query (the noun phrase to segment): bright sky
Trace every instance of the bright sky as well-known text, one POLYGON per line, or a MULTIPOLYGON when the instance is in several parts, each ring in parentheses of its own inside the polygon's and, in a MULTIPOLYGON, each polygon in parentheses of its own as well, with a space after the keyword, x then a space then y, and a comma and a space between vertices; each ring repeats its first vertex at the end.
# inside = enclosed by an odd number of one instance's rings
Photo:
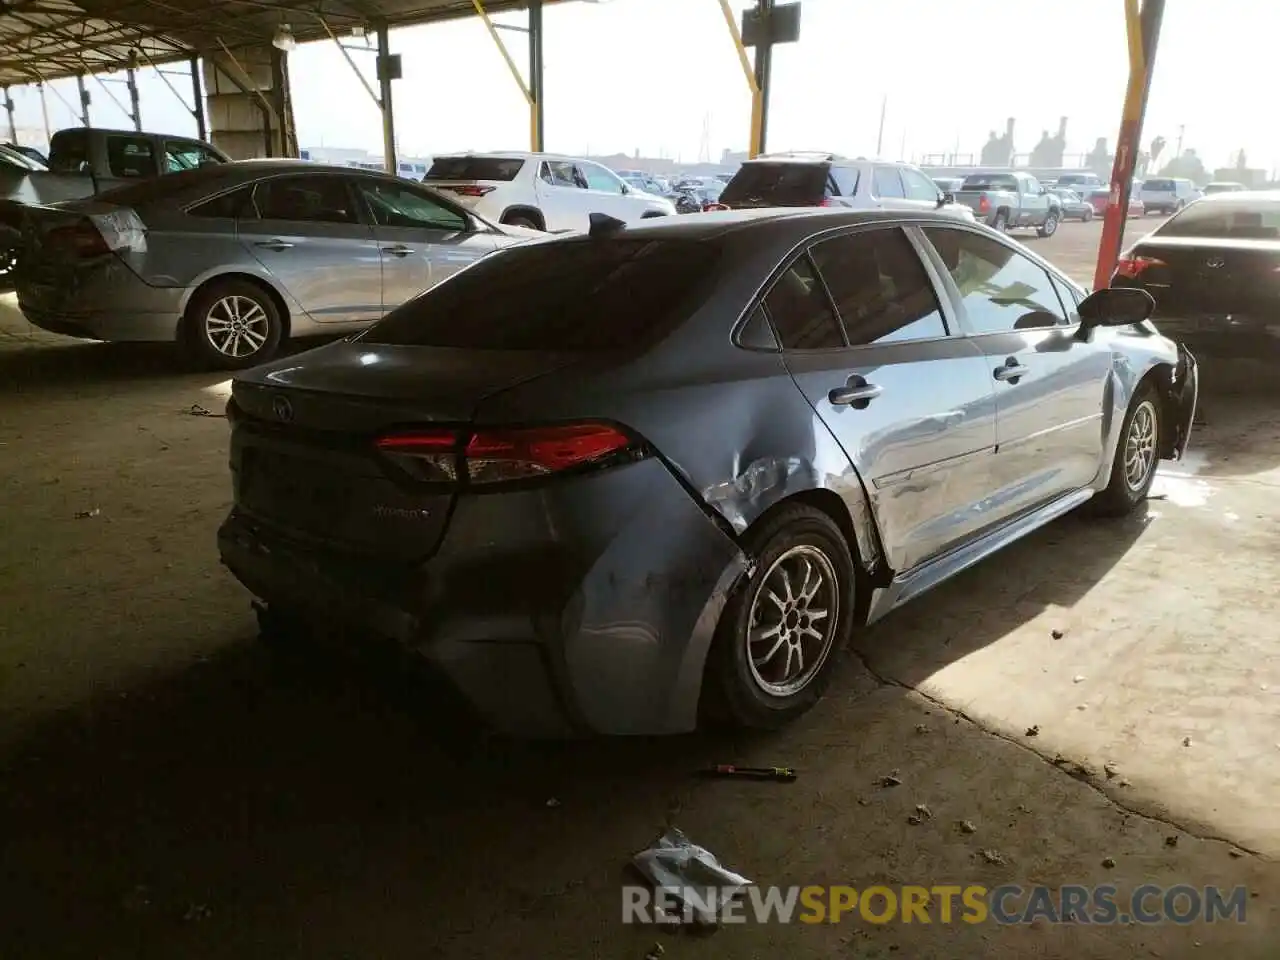
MULTIPOLYGON (((1017 117, 1016 149, 1024 153, 1068 116, 1067 157, 1088 151, 1100 135, 1113 147, 1128 70, 1122 0, 894 0, 802 0, 801 41, 775 50, 769 148, 828 149, 853 155, 874 153, 882 97, 889 97, 883 153, 887 156, 979 151, 990 131, 1017 117)), ((712 160, 725 148, 746 149, 750 99, 717 0, 610 0, 556 4, 544 13, 547 149, 572 153, 634 152, 698 161, 706 123, 712 160)), ((1161 134, 1173 145, 1185 124, 1185 146, 1198 150, 1211 170, 1243 146, 1253 167, 1280 167, 1280 126, 1266 119, 1275 77, 1275 37, 1280 34, 1280 5, 1249 0, 1168 0, 1143 142, 1161 134)), ((517 87, 479 19, 393 31, 392 50, 403 55, 404 78, 394 85, 400 153, 526 148, 529 115, 517 87)), ((334 46, 328 41, 301 47, 291 57, 296 122, 302 146, 363 147, 380 153, 381 135, 377 110, 334 46)), ((195 124, 158 77, 140 78, 146 127, 193 134, 195 124)), ((94 124, 127 126, 127 120, 99 85, 90 80, 94 124)), ((20 127, 43 127, 35 89, 13 90, 20 127)), ((49 95, 50 124, 55 129, 79 122, 69 106, 49 95)), ((518 64, 527 63, 525 36, 503 31, 518 64)), ((56 85, 69 102, 77 100, 74 80, 56 85)), ((374 55, 355 54, 372 78, 374 55)), ((169 77, 189 101, 190 82, 169 77)), ((111 92, 125 102, 125 85, 113 82, 111 92)), ((502 21, 521 25, 524 14, 512 14, 502 21)))

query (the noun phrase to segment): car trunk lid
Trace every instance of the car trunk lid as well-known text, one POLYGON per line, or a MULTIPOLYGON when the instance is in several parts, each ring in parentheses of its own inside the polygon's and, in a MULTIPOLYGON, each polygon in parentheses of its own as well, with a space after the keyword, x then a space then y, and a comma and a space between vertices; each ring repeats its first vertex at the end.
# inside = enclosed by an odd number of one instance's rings
POLYGON ((449 450, 436 458, 410 462, 381 454, 377 438, 425 423, 464 432, 480 402, 495 393, 563 367, 572 360, 556 354, 528 351, 509 353, 362 344, 356 341, 332 344, 309 353, 305 365, 285 359, 237 379, 228 413, 233 424, 231 461, 237 507, 255 519, 291 534, 345 552, 368 554, 396 562, 413 562, 431 556, 443 535, 457 491, 449 450))
POLYGON ((1137 244, 1121 262, 1118 272, 1148 291, 1156 301, 1158 313, 1203 314, 1271 314, 1280 295, 1280 242, 1261 240, 1224 240, 1187 237, 1148 237, 1137 244))
POLYGON ((147 242, 145 225, 133 209, 95 201, 71 201, 63 204, 24 206, 18 214, 6 209, 0 216, 18 223, 19 242, 14 273, 15 284, 21 304, 40 310, 54 310, 74 299, 87 276, 119 264, 121 254, 145 253, 147 242))

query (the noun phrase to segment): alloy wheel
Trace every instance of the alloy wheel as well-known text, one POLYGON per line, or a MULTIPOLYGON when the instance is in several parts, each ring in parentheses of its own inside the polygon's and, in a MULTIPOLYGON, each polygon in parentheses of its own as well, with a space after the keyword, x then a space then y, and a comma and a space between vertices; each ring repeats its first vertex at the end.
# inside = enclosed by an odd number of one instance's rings
POLYGON ((1132 493, 1143 489, 1155 467, 1158 421, 1155 406, 1150 400, 1144 400, 1134 412, 1125 441, 1124 452, 1124 472, 1126 485, 1132 493))
POLYGON ((822 549, 802 543, 778 556, 760 582, 750 608, 746 651, 751 677, 760 690, 772 697, 785 698, 800 692, 818 675, 832 651, 839 621, 840 588, 834 565, 822 549))
POLYGON ((270 318, 260 304, 248 297, 237 295, 228 295, 216 301, 210 308, 205 319, 205 331, 209 341, 218 352, 233 359, 244 359, 259 351, 267 341, 270 334, 270 318))

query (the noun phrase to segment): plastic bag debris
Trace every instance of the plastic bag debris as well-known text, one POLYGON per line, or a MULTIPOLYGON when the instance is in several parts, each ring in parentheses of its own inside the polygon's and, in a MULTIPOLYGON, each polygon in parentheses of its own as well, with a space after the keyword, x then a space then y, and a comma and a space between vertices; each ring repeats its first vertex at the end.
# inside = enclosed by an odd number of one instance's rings
POLYGON ((681 907, 681 915, 664 919, 687 919, 711 926, 717 923, 719 906, 729 902, 747 887, 754 885, 753 881, 724 867, 715 855, 705 848, 692 843, 680 829, 672 827, 649 848, 634 855, 631 863, 655 888, 681 907))

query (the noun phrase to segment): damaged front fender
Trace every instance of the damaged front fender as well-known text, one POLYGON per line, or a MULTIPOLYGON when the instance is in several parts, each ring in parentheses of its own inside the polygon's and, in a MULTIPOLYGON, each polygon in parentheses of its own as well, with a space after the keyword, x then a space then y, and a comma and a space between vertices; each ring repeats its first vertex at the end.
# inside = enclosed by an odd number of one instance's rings
POLYGON ((1199 381, 1198 364, 1194 357, 1184 345, 1177 343, 1178 361, 1165 387, 1165 398, 1166 408, 1170 415, 1172 428, 1168 431, 1161 457, 1165 459, 1180 460, 1188 447, 1198 401, 1199 381))

